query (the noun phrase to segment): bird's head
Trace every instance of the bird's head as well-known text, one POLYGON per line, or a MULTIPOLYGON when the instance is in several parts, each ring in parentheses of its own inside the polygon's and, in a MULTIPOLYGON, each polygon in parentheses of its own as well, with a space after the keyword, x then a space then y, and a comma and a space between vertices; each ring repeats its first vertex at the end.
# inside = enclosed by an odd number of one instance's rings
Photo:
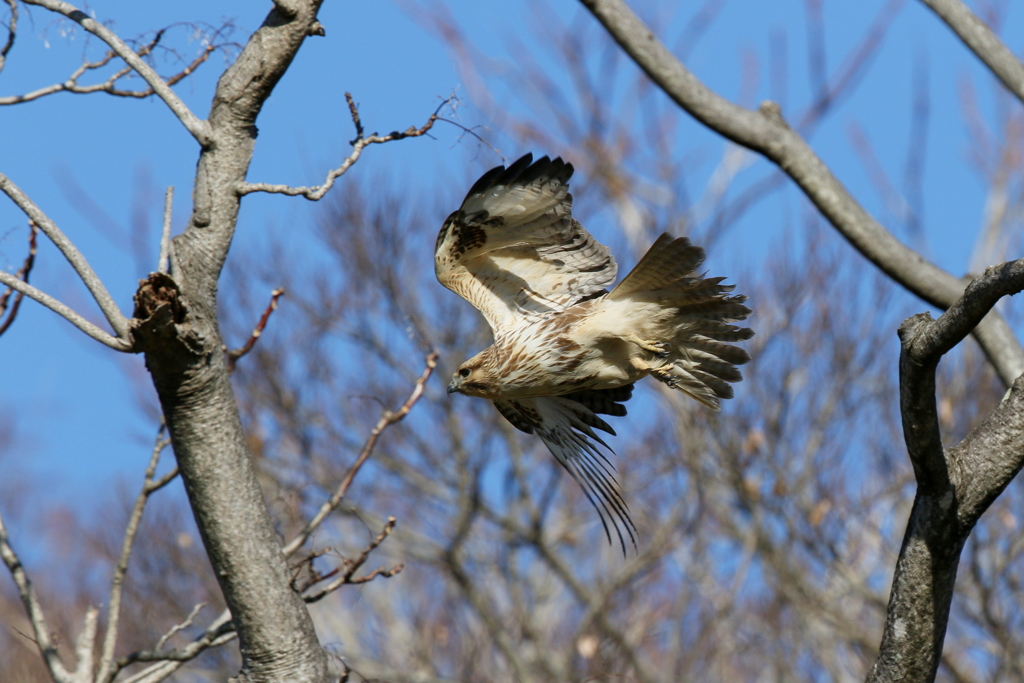
POLYGON ((465 395, 488 398, 492 397, 493 389, 493 381, 482 353, 478 355, 466 361, 456 370, 447 389, 449 394, 457 392, 465 395))

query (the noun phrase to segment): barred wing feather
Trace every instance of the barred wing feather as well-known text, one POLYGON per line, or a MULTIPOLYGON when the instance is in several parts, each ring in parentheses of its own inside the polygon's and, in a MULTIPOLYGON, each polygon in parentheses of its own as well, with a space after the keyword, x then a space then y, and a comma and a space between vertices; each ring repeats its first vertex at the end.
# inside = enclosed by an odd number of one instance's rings
POLYGON ((609 390, 591 390, 560 396, 493 401, 499 412, 519 430, 539 436, 558 461, 579 484, 588 500, 597 511, 610 543, 612 525, 625 553, 626 549, 624 530, 635 547, 635 527, 614 475, 614 467, 599 447, 611 450, 595 432, 595 428, 614 435, 614 431, 596 412, 620 416, 627 412, 619 402, 630 400, 633 384, 609 390))
POLYGON ((450 215, 439 232, 435 252, 435 272, 441 284, 464 298, 483 313, 496 337, 532 318, 553 311, 560 311, 591 295, 604 291, 615 279, 617 267, 608 249, 597 241, 571 216, 572 198, 567 186, 574 169, 571 164, 545 157, 533 162, 529 153, 508 167, 498 166, 481 177, 469 191, 460 209, 450 215))

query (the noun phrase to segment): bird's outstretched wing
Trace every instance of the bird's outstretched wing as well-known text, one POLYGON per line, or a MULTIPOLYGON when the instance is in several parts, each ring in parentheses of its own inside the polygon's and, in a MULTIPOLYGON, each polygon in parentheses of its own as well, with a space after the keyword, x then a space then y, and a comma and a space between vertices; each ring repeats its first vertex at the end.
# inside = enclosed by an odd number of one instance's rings
POLYGON ((574 167, 558 158, 552 161, 546 156, 533 163, 529 153, 508 167, 498 166, 482 176, 469 191, 460 209, 450 215, 439 232, 435 252, 435 272, 441 284, 466 299, 483 313, 496 337, 535 316, 563 309, 606 288, 615 279, 617 267, 607 247, 599 243, 571 215, 572 197, 567 188, 574 167))
POLYGON ((495 400, 494 404, 500 413, 519 430, 539 436, 551 452, 582 488, 586 496, 597 511, 610 543, 609 521, 615 530, 624 553, 626 549, 624 530, 636 548, 635 527, 614 475, 614 467, 598 446, 611 450, 594 431, 595 428, 614 435, 614 431, 597 413, 621 416, 626 414, 625 406, 620 405, 631 397, 633 384, 606 390, 585 390, 566 395, 508 400, 495 400))

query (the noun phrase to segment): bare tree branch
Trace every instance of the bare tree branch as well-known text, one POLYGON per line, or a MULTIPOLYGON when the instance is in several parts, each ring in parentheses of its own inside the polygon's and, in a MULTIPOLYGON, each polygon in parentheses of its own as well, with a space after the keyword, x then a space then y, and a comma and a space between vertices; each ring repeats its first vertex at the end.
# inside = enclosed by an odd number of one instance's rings
POLYGON ((117 351, 130 352, 131 348, 130 344, 118 338, 113 336, 96 326, 64 304, 33 286, 6 272, 0 271, 0 284, 7 286, 23 294, 47 307, 70 322, 91 337, 117 351))
POLYGON ((900 328, 900 400, 905 440, 918 487, 893 580, 881 649, 867 681, 933 680, 940 662, 961 551, 979 517, 1024 465, 1024 375, 1018 378, 999 406, 957 446, 943 449, 937 410, 935 372, 941 357, 964 339, 1002 297, 1024 290, 1024 259, 988 268, 939 319, 933 321, 928 313, 912 316, 900 328))
POLYGON ((94 652, 98 621, 98 609, 91 605, 87 608, 82 630, 77 640, 75 650, 77 663, 74 675, 75 683, 93 683, 93 670, 94 652))
POLYGON ((276 309, 278 304, 278 300, 285 292, 284 288, 276 288, 271 293, 271 299, 258 322, 252 333, 243 346, 227 352, 228 364, 229 371, 233 371, 238 360, 249 353, 263 332, 271 315, 276 309))
POLYGON ((422 395, 427 381, 436 367, 438 355, 435 351, 426 356, 426 367, 414 386, 413 390, 397 411, 385 411, 372 430, 359 455, 331 497, 323 503, 313 518, 309 520, 300 533, 285 546, 282 551, 286 556, 290 556, 302 546, 330 513, 338 507, 359 470, 372 453, 378 439, 388 427, 402 420, 409 412, 422 395))
POLYGON ((316 602, 344 585, 350 585, 367 583, 379 576, 387 578, 394 576, 402 570, 403 564, 398 564, 391 568, 380 567, 363 576, 354 578, 355 574, 365 563, 369 556, 391 533, 395 527, 396 519, 392 516, 388 520, 382 530, 361 553, 357 558, 343 561, 341 566, 324 575, 314 573, 310 583, 305 590, 320 582, 340 573, 338 578, 314 592, 302 595, 307 604, 316 602), (342 573, 342 567, 346 568, 342 573))
POLYGON ((71 4, 62 0, 25 0, 27 4, 36 5, 65 16, 81 25, 85 30, 97 36, 145 80, 150 87, 165 103, 202 147, 208 146, 212 140, 212 133, 209 123, 196 117, 162 77, 118 36, 108 28, 71 4))
MULTIPOLYGON (((108 65, 119 54, 111 50, 98 60, 81 64, 65 81, 40 88, 24 94, 0 97, 0 106, 24 103, 60 92, 69 92, 75 94, 89 94, 97 92, 103 92, 116 96, 143 99, 152 96, 156 91, 151 87, 145 90, 127 90, 116 87, 118 82, 136 70, 130 66, 117 70, 103 82, 90 85, 79 85, 78 80, 87 72, 96 70, 108 65)), ((197 57, 180 71, 164 80, 168 86, 173 86, 191 74, 202 64, 207 61, 211 53, 225 46, 212 41, 201 51, 197 57)), ((166 29, 156 32, 154 38, 134 53, 140 57, 148 56, 159 43, 166 29)), ((223 27, 215 32, 214 39, 222 31, 223 27)))
POLYGON ((195 618, 206 605, 206 603, 201 602, 196 604, 187 616, 185 620, 171 627, 167 632, 162 635, 156 644, 155 650, 160 651, 169 639, 177 633, 192 625, 195 618))
POLYGON ((937 14, 964 43, 1020 101, 1024 103, 1024 65, 987 25, 979 18, 960 0, 920 0, 937 14))
POLYGON ((345 96, 356 131, 356 137, 351 143, 354 149, 338 168, 328 171, 324 183, 318 186, 308 187, 295 187, 277 184, 240 182, 237 187, 237 191, 240 196, 255 192, 279 193, 289 196, 302 196, 312 201, 320 200, 331 188, 337 179, 345 173, 360 157, 364 148, 372 144, 378 144, 425 135, 440 118, 438 112, 452 101, 451 97, 445 99, 428 119, 426 123, 418 128, 412 126, 401 132, 395 131, 382 136, 375 133, 366 138, 357 107, 351 94, 346 92, 345 96))
POLYGON ((1024 288, 1024 258, 988 267, 984 274, 972 281, 967 287, 963 296, 942 315, 935 324, 929 327, 926 335, 923 331, 914 337, 912 353, 916 362, 927 364, 935 363, 968 335, 1002 297, 1016 294, 1024 288))
POLYGON ((33 629, 34 640, 42 656, 49 673, 55 683, 77 683, 70 672, 66 669, 61 661, 50 635, 50 631, 34 588, 18 556, 10 545, 2 514, 0 514, 0 556, 15 582, 22 603, 33 629))
MULTIPOLYGON (((0 336, 6 332, 14 321, 20 308, 24 293, 19 290, 15 296, 12 304, 9 299, 15 291, 13 287, 8 287, 7 291, 0 295, 0 320, 10 307, 10 311, 5 320, 0 321, 0 336)), ((21 268, 15 273, 15 277, 27 285, 37 252, 37 239, 38 229, 33 222, 29 221, 30 232, 28 253, 21 268)))
MULTIPOLYGON (((952 305, 963 292, 964 286, 960 279, 944 271, 901 243, 862 208, 802 138, 786 124, 777 106, 767 101, 756 111, 745 109, 727 101, 709 89, 674 57, 622 0, 581 0, 626 52, 676 103, 706 126, 737 143, 764 155, 786 172, 837 230, 863 255, 894 280, 929 303, 944 308, 952 305)), ((1001 317, 993 311, 974 332, 976 337, 1006 386, 1024 371, 1024 349, 1001 317)))
MULTIPOLYGON (((168 677, 183 665, 209 648, 217 647, 233 640, 237 635, 232 622, 230 613, 226 610, 208 626, 205 632, 184 648, 168 651, 139 651, 118 659, 106 681, 99 683, 110 683, 120 670, 132 663, 152 661, 157 663, 127 678, 123 683, 156 683, 168 677)), ((158 641, 165 642, 181 624, 175 626, 158 641)), ((199 612, 194 608, 188 619, 192 619, 199 612)))
MULTIPOLYGON (((151 494, 160 488, 153 486, 153 479, 162 451, 170 444, 170 440, 164 436, 166 429, 161 423, 145 474, 143 484, 132 509, 124 535, 120 555, 112 577, 112 584, 108 600, 107 623, 99 666, 99 670, 96 677, 96 681, 106 681, 111 674, 114 663, 114 652, 117 641, 123 583, 126 575, 134 541, 140 525, 145 506, 151 494)), ((177 467, 169 474, 177 475, 177 467)), ((172 479, 165 476, 167 483, 172 479)))
POLYGON ((5 0, 11 11, 11 16, 8 25, 8 36, 2 48, 0 48, 0 72, 4 68, 7 56, 12 48, 15 41, 17 30, 18 11, 17 0, 5 0))
MULTIPOLYGON (((77 248, 37 205, 14 184, 7 176, 0 174, 0 188, 59 249, 75 270, 91 294, 119 339, 126 344, 129 342, 128 321, 120 311, 102 282, 77 248)), ((25 294, 35 297, 26 290, 25 294)))
POLYGON ((171 239, 170 238, 173 206, 174 188, 170 185, 165 192, 164 212, 163 217, 157 272, 162 273, 168 273, 170 264, 171 239))

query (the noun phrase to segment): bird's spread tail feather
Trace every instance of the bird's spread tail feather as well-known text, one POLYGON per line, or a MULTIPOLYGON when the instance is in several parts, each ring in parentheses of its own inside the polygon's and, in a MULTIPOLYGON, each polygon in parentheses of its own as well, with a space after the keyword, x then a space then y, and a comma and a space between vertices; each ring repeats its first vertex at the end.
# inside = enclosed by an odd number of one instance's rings
POLYGON ((724 285, 722 277, 706 278, 695 272, 704 261, 705 252, 685 238, 673 238, 663 233, 626 278, 607 295, 610 301, 628 301, 642 305, 649 314, 638 325, 635 336, 647 342, 644 351, 651 374, 668 386, 686 393, 710 408, 718 411, 721 399, 731 398, 734 394, 730 383, 741 381, 742 375, 737 367, 749 361, 750 357, 746 351, 729 343, 751 339, 754 331, 732 324, 747 319, 751 311, 745 304, 746 296, 731 295, 734 285, 724 285), (665 349, 660 354, 654 348, 665 349))

